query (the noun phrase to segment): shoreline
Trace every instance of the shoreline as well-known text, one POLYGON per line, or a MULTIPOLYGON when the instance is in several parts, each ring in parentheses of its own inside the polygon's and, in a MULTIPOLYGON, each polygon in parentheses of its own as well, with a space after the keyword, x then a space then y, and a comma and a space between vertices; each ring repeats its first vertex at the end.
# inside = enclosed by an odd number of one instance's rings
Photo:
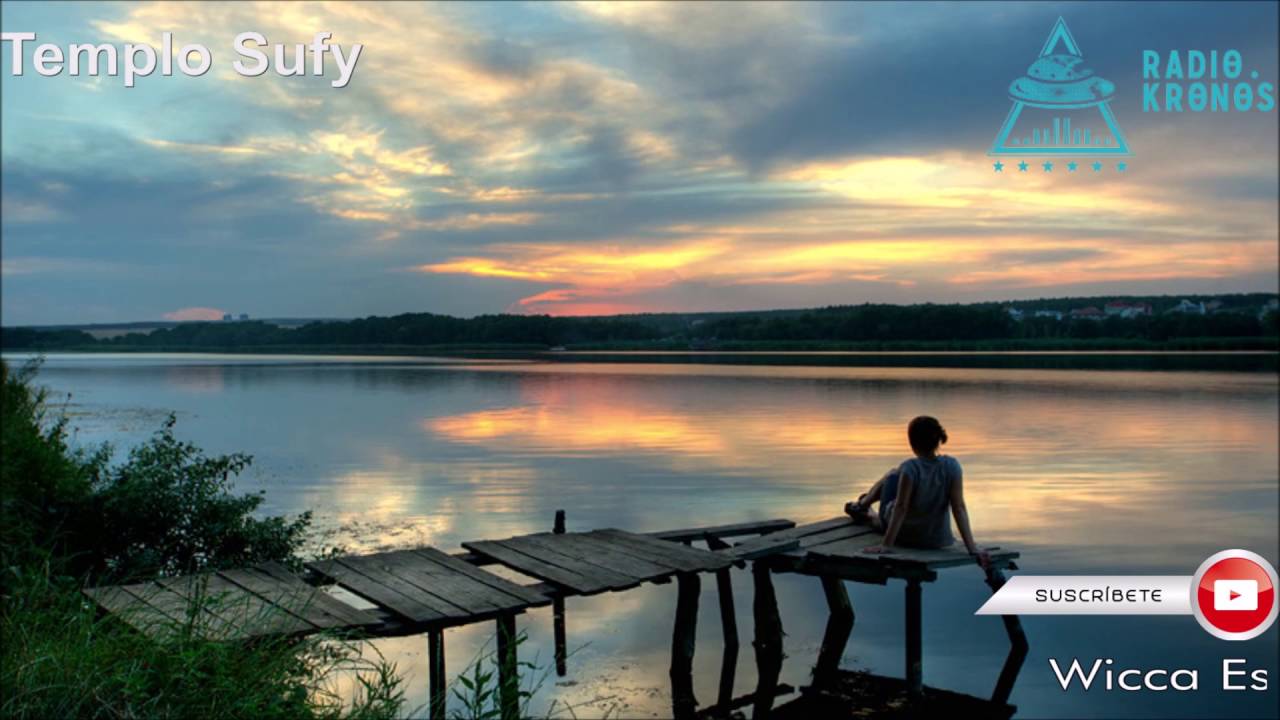
POLYGON ((613 365, 643 364, 668 365, 811 367, 1024 369, 1098 371, 1179 371, 1280 372, 1280 352, 1273 350, 777 350, 534 350, 439 348, 356 348, 184 349, 96 349, 92 351, 60 350, 45 352, 30 350, 4 350, 3 357, 16 359, 51 358, 163 358, 181 362, 185 360, 260 362, 399 362, 444 365, 560 364, 613 365))

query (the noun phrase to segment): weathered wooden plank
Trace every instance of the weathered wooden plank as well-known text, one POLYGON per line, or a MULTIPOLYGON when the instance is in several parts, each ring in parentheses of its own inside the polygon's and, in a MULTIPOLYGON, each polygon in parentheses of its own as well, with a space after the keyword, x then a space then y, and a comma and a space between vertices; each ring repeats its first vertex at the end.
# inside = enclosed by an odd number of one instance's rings
POLYGON ((850 524, 798 538, 799 544, 799 549, 803 550, 824 545, 842 540, 849 539, 877 532, 874 528, 866 525, 856 525, 850 524))
POLYGON ((807 548, 807 551, 811 554, 833 558, 853 558, 858 560, 865 559, 876 562, 878 557, 861 552, 866 548, 883 542, 883 536, 877 533, 869 533, 857 536, 807 548))
POLYGON ((380 553, 373 555, 348 557, 338 559, 344 564, 355 569, 373 580, 394 589, 413 600, 433 609, 447 617, 455 619, 477 614, 460 602, 454 602, 429 586, 430 582, 424 579, 407 577, 414 575, 413 567, 416 556, 404 558, 398 553, 380 553))
POLYGON ((650 537, 662 540, 680 543, 689 540, 704 540, 708 535, 720 538, 729 538, 750 535, 761 535, 795 527, 795 523, 787 519, 774 519, 768 520, 665 531, 650 533, 645 533, 650 537))
POLYGON ((340 604, 322 591, 304 583, 299 579, 282 580, 253 569, 235 569, 218 572, 220 576, 256 594, 260 597, 321 629, 327 629, 379 624, 378 618, 353 608, 331 611, 331 604, 340 604), (359 618, 354 623, 350 620, 352 616, 359 618))
MULTIPOLYGON (((622 556, 631 559, 625 562, 636 572, 640 572, 648 579, 655 580, 668 577, 673 574, 686 571, 680 562, 673 560, 666 554, 640 545, 634 545, 591 533, 580 533, 576 540, 588 547, 598 548, 608 557, 622 556)), ((686 546, 668 542, 671 546, 682 548, 686 546)))
POLYGON ((522 539, 549 547, 558 552, 630 577, 642 581, 668 576, 676 571, 670 567, 624 552, 617 545, 606 542, 597 537, 589 536, 583 533, 563 534, 555 534, 548 533, 528 536, 522 539))
MULTIPOLYGON (((925 550, 894 547, 891 553, 879 556, 881 562, 892 564, 910 564, 923 565, 931 569, 935 569, 976 564, 976 560, 963 548, 954 548, 931 550, 925 550)), ((993 564, 1019 558, 1019 553, 1011 551, 1002 551, 992 548, 987 551, 993 564)))
POLYGON ((518 551, 496 541, 473 541, 461 543, 463 547, 484 556, 490 557, 523 573, 582 594, 592 594, 608 590, 609 586, 596 578, 591 578, 518 551))
POLYGON ((334 580, 342 586, 401 617, 416 623, 438 622, 456 616, 463 611, 451 606, 447 611, 424 601, 425 594, 417 588, 373 567, 361 567, 357 558, 340 558, 308 563, 308 567, 334 580))
POLYGON ((725 554, 741 560, 752 560, 799 549, 800 539, 793 537, 775 537, 778 533, 730 547, 721 551, 725 554))
POLYGON ((161 639, 172 636, 183 621, 180 616, 175 618, 148 603, 122 586, 108 586, 96 588, 88 588, 81 591, 110 614, 146 636, 161 639))
MULTIPOLYGON (((612 590, 617 590, 632 587, 642 582, 641 578, 633 577, 623 572, 575 556, 558 548, 553 544, 539 539, 535 536, 520 536, 497 541, 527 555, 534 556, 546 562, 554 564, 582 575, 596 579, 605 584, 612 590)), ((574 536, 570 534, 557 535, 556 543, 567 542, 574 536)))
POLYGON ((174 629, 181 628, 187 629, 202 637, 213 640, 223 640, 236 639, 242 636, 242 632, 232 619, 224 617, 212 609, 209 602, 196 603, 155 582, 128 586, 123 589, 175 620, 174 629))
POLYGON ((550 597, 538 591, 485 571, 473 565, 431 547, 424 547, 413 550, 418 554, 452 571, 466 576, 497 590, 514 597, 531 606, 540 606, 550 603, 550 597))
POLYGON ((664 541, 611 528, 595 530, 590 534, 607 540, 612 543, 616 543, 652 553, 655 560, 662 562, 670 562, 683 571, 694 572, 717 570, 732 565, 733 559, 711 551, 692 548, 674 542, 664 541))
POLYGON ((673 573, 694 573, 704 568, 707 563, 707 557, 697 555, 700 551, 680 543, 636 536, 642 538, 639 542, 631 542, 634 538, 601 533, 597 530, 592 533, 581 533, 584 541, 608 548, 614 552, 622 553, 667 569, 666 573, 659 575, 652 575, 654 579, 660 578, 665 579, 673 573))
POLYGON ((675 542, 660 540, 613 529, 594 530, 590 535, 600 540, 627 550, 649 559, 656 563, 663 564, 674 568, 679 572, 698 572, 706 569, 710 561, 702 554, 708 552, 675 542))
MULTIPOLYGON (((319 607, 327 614, 349 626, 375 625, 382 623, 381 619, 369 612, 354 607, 315 587, 316 593, 311 599, 313 604, 319 607)), ((254 565, 251 570, 283 582, 296 582, 305 587, 313 588, 281 564, 273 561, 254 565)))
POLYGON ((466 576, 445 568, 410 550, 403 550, 380 554, 366 558, 366 562, 376 561, 389 572, 411 583, 430 595, 437 597, 473 615, 482 616, 501 611, 521 610, 528 605, 516 598, 466 576))
MULTIPOLYGON (((807 545, 802 541, 802 548, 813 554, 834 559, 842 558, 859 562, 877 562, 887 567, 891 571, 911 571, 923 569, 931 570, 972 564, 976 561, 962 548, 955 547, 939 549, 919 549, 894 546, 886 552, 872 555, 862 552, 868 547, 883 542, 883 535, 868 528, 859 534, 839 539, 807 545)), ((1003 563, 1018 557, 1019 553, 1011 551, 1001 551, 997 548, 989 548, 989 553, 993 563, 1003 563)), ((822 535, 810 536, 809 540, 822 540, 833 535, 829 532, 822 535)))
POLYGON ((801 538, 834 529, 854 525, 851 518, 845 516, 808 524, 776 532, 735 545, 733 549, 726 551, 743 558, 756 557, 773 552, 780 552, 797 547, 801 538), (791 545, 793 540, 798 542, 791 545))
POLYGON ((247 638, 278 634, 290 634, 314 632, 319 628, 231 582, 216 575, 201 575, 159 579, 159 583, 190 601, 199 602, 210 612, 228 623, 234 631, 234 637, 247 638))

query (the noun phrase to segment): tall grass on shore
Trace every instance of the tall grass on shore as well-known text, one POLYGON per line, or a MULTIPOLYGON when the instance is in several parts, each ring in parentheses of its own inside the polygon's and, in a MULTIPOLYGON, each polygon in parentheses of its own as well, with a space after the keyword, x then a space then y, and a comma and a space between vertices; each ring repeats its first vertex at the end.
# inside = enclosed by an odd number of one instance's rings
POLYGON ((15 371, 0 363, 3 385, 0 412, 0 716, 20 718, 80 717, 393 718, 402 710, 403 692, 394 668, 359 644, 334 637, 282 638, 233 643, 216 641, 198 628, 199 606, 156 641, 143 636, 112 617, 102 617, 80 592, 83 587, 210 570, 268 560, 296 563, 311 518, 255 517, 262 496, 233 494, 229 480, 251 462, 247 456, 208 457, 196 447, 175 439, 172 419, 119 465, 111 465, 109 448, 75 449, 68 444, 66 420, 49 411, 44 393, 34 386, 35 365, 15 371))

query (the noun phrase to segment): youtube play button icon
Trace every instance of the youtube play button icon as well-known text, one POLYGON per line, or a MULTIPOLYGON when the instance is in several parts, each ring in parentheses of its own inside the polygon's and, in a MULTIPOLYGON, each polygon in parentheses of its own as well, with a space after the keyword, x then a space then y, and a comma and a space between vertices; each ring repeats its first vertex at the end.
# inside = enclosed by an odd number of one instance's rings
POLYGON ((1277 575, 1275 569, 1261 556, 1245 550, 1227 550, 1214 555, 1202 564, 1192 580, 1192 599, 1193 613, 1202 626, 1214 636, 1228 640, 1248 640, 1266 631, 1275 620, 1280 606, 1277 601, 1277 575))

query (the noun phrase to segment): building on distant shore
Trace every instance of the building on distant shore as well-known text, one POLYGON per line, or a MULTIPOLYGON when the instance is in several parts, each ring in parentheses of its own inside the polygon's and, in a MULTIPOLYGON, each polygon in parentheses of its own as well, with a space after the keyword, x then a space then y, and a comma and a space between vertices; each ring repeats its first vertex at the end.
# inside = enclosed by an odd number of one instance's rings
POLYGON ((230 313, 224 313, 222 317, 222 321, 227 322, 233 321, 233 315, 230 313))
POLYGON ((1206 307, 1204 302, 1194 303, 1186 299, 1182 299, 1174 308, 1172 308, 1167 312, 1174 313, 1181 313, 1202 315, 1206 314, 1206 307))
POLYGON ((1058 310, 1037 310, 1034 314, 1035 317, 1040 318, 1051 318, 1059 321, 1063 319, 1064 313, 1058 310))
POLYGON ((1024 317, 1024 311, 1017 308, 1011 307, 1006 307, 1005 310, 1008 315, 1015 321, 1022 321, 1024 317))
POLYGON ((1114 301, 1107 303, 1104 307, 1105 316, 1119 316, 1125 318, 1132 318, 1140 316, 1148 316, 1152 314, 1152 308, 1150 304, 1143 302, 1131 303, 1124 301, 1114 301))
POLYGON ((1103 311, 1093 306, 1089 306, 1084 308, 1079 308, 1071 310, 1070 315, 1071 319, 1085 319, 1100 320, 1106 315, 1103 311))
POLYGON ((242 313, 237 317, 241 321, 245 321, 249 320, 249 315, 246 313, 242 313))

